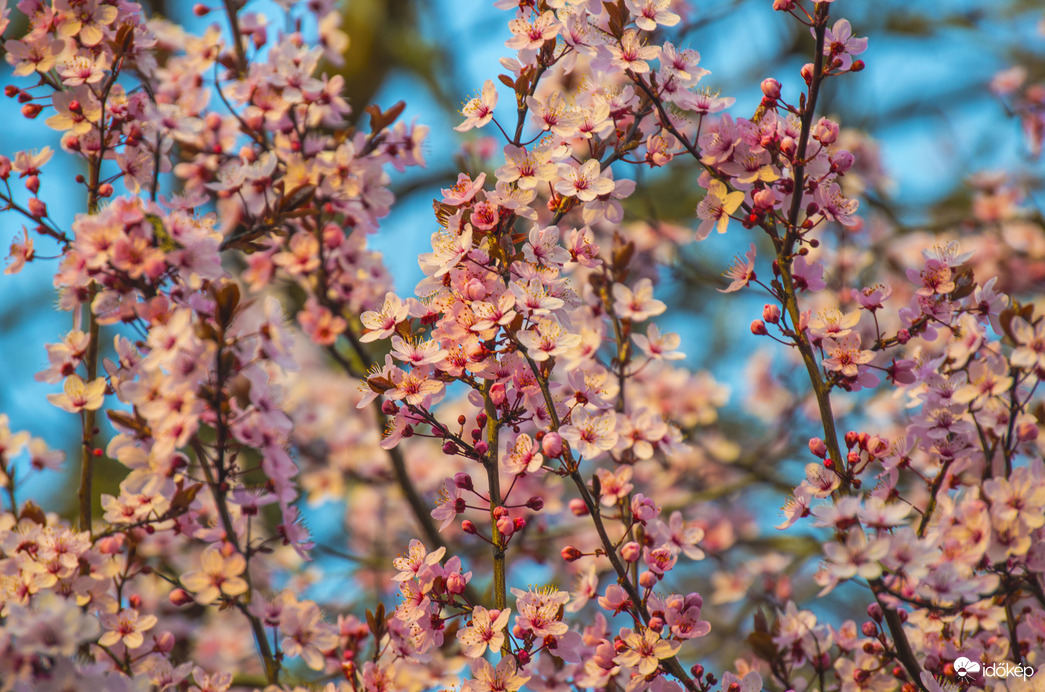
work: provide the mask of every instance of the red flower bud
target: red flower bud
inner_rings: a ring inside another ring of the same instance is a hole
[[[811,437],[808,444],[811,453],[820,458],[825,458],[827,455],[827,449],[825,441],[818,437]]]
[[[755,335],[767,335],[768,333],[764,321],[755,319],[751,324],[750,329],[751,333]]]
[[[575,547],[571,546],[567,546],[561,549],[561,558],[567,562],[573,562],[583,557],[583,553]]]

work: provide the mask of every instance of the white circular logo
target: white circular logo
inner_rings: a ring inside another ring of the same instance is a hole
[[[959,677],[965,677],[977,673],[982,669],[978,662],[973,661],[968,658],[963,656],[955,660],[953,664],[955,671]]]

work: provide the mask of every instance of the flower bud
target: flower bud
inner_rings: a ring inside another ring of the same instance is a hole
[[[47,208],[45,203],[38,198],[34,197],[29,199],[27,207],[34,218],[41,218],[47,216]]]
[[[125,538],[124,534],[113,534],[115,535],[104,537],[97,542],[97,547],[102,554],[109,555],[113,555],[119,552],[121,548]]]
[[[585,516],[589,513],[587,507],[583,500],[579,498],[570,499],[569,508],[572,514],[576,516]]]
[[[567,562],[573,562],[583,557],[583,553],[575,547],[571,546],[567,546],[561,549],[561,558]]]
[[[664,620],[659,617],[655,616],[651,617],[648,623],[648,627],[652,630],[656,632],[661,632],[664,626]]]
[[[852,448],[857,442],[859,438],[859,433],[856,431],[849,431],[845,433],[844,439],[847,447]]]
[[[811,84],[813,78],[814,70],[814,65],[811,63],[806,63],[801,69],[801,75],[803,79],[807,85]]]
[[[114,187],[109,183],[102,183],[98,188],[98,195],[102,198],[107,198],[111,196],[114,192]]]
[[[624,560],[630,563],[635,562],[641,557],[641,548],[637,542],[633,541],[629,541],[621,548],[621,555]]]
[[[456,455],[459,451],[458,446],[452,441],[448,440],[442,445],[442,450],[444,454],[452,456]]]
[[[464,592],[467,583],[463,575],[458,572],[453,572],[446,576],[446,588],[449,593],[458,595]]]
[[[902,345],[906,344],[911,338],[910,332],[906,329],[900,329],[897,334],[897,341]]]
[[[211,9],[202,3],[198,3],[193,6],[193,14],[198,17],[202,17],[209,13]]]
[[[755,319],[751,324],[750,329],[751,333],[755,335],[767,335],[768,333],[764,321]]]
[[[25,186],[29,192],[35,196],[38,192],[40,185],[39,177],[36,175],[30,175],[26,181]]]
[[[850,72],[859,72],[865,69],[865,64],[863,60],[854,60],[850,68]]]
[[[515,529],[513,520],[509,516],[504,516],[496,520],[496,526],[498,531],[502,537],[509,537],[514,533]]]
[[[1017,425],[1017,437],[1020,442],[1029,442],[1037,439],[1040,431],[1038,425],[1032,422],[1027,421]]]
[[[789,136],[784,136],[780,142],[780,151],[785,157],[790,158],[794,156],[797,150],[797,145],[794,139]]]
[[[170,592],[169,599],[171,604],[177,607],[185,606],[194,602],[193,598],[188,592],[181,588],[177,588]]]
[[[827,456],[827,449],[825,441],[818,437],[811,437],[808,443],[809,449],[811,453],[820,458],[823,458]]]
[[[163,631],[154,637],[155,645],[155,650],[161,653],[169,653],[174,647],[176,643],[176,640],[173,634],[169,631]]]
[[[484,455],[488,452],[489,448],[488,444],[484,441],[480,441],[475,444],[475,451],[480,455]]]
[[[776,11],[790,11],[794,7],[796,0],[774,0],[773,5],[773,9]]]
[[[506,398],[506,394],[505,385],[502,383],[497,383],[492,385],[489,392],[490,399],[493,404],[498,407],[504,405]]]
[[[455,487],[468,491],[472,491],[474,487],[472,479],[468,473],[462,472],[458,472],[454,476]]]
[[[773,304],[766,304],[763,309],[763,320],[768,323],[773,324],[778,324],[780,319],[781,313],[780,306]]]
[[[644,588],[651,589],[655,587],[658,581],[658,576],[650,571],[644,571],[639,578],[639,584]]]
[[[544,501],[541,497],[537,496],[532,496],[527,502],[525,506],[533,511],[541,511],[544,506]]]
[[[861,630],[864,635],[868,637],[873,637],[877,636],[878,628],[875,622],[867,621],[863,623]]]
[[[527,520],[523,517],[515,517],[513,521],[514,521],[514,528],[515,532],[523,530],[527,524]]]
[[[837,123],[823,116],[813,127],[811,131],[812,137],[823,144],[828,145],[834,143],[837,139],[839,132],[839,127]]]
[[[6,156],[0,155],[0,180],[7,180],[12,170],[12,161]]]
[[[779,99],[781,95],[781,85],[779,81],[773,78],[766,78],[761,83],[761,89],[764,95],[769,98],[775,100]]]
[[[28,119],[34,119],[38,116],[42,109],[41,105],[34,103],[28,103],[22,106],[21,111],[23,116]]]
[[[465,519],[467,520],[463,520],[461,525],[462,529],[465,533],[474,535],[478,532],[473,521]]]
[[[849,150],[841,150],[833,153],[829,158],[833,170],[838,173],[844,173],[851,169],[855,161],[854,155]]]
[[[563,446],[561,436],[556,432],[550,432],[543,437],[541,444],[544,455],[550,458],[558,458],[562,453]]]
[[[16,85],[9,84],[5,86],[4,91],[6,97],[13,98],[19,95],[21,91]]]

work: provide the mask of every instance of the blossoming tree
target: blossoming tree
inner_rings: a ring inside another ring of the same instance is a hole
[[[7,275],[46,261],[70,329],[57,342],[40,345],[49,397],[83,441],[72,459],[0,417],[0,689],[228,689],[427,690],[937,691],[962,687],[1025,689],[985,677],[976,662],[1038,668],[1045,650],[1045,472],[1039,380],[1045,373],[1045,323],[1037,280],[992,275],[1032,256],[1025,244],[987,261],[945,237],[925,240],[912,253],[890,254],[889,220],[860,204],[876,184],[873,146],[818,109],[822,93],[860,69],[867,42],[843,15],[846,2],[775,0],[763,8],[803,27],[809,62],[781,82],[767,77],[754,114],[731,113],[732,98],[701,86],[709,70],[672,32],[692,10],[677,0],[497,0],[509,30],[508,55],[463,110],[456,129],[493,135],[500,153],[461,173],[435,200],[429,245],[416,254],[423,277],[410,296],[398,293],[382,256],[367,245],[394,203],[391,172],[422,165],[427,126],[402,122],[403,106],[348,104],[336,66],[348,42],[334,0],[278,1],[279,18],[225,0],[220,21],[196,36],[126,0],[24,0],[0,13],[12,78],[4,93],[61,138],[53,147],[0,154],[0,202],[12,239]],[[719,302],[756,294],[766,304],[749,329],[800,374],[786,384],[761,355],[751,358],[752,410],[777,439],[731,438],[718,421],[730,390],[705,371],[688,369],[662,293],[662,270],[679,248],[714,233],[737,237]],[[624,221],[640,172],[687,167],[702,195],[686,234]],[[1040,231],[1003,181],[980,178],[968,238]],[[39,178],[58,148],[79,161],[85,211],[65,227],[49,213],[59,203]],[[64,518],[18,493],[27,475],[63,468],[78,477],[77,516]],[[1045,128],[1040,87],[1009,71],[994,86],[1013,102],[1034,151]],[[732,501],[730,488],[753,477],[786,502],[777,537],[758,532],[759,516]],[[341,545],[319,543],[302,522],[304,504],[348,503]],[[126,467],[114,494],[94,488],[101,457]],[[797,485],[779,469],[789,457],[805,464]],[[806,426],[816,432],[796,450],[786,431]]]

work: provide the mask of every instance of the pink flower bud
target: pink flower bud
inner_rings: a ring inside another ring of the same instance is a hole
[[[771,324],[778,324],[780,319],[781,313],[780,306],[773,304],[766,304],[763,309],[763,320]]]
[[[45,203],[38,198],[34,197],[29,199],[27,206],[32,216],[36,218],[41,218],[47,216],[47,208]]]
[[[470,492],[474,488],[472,479],[470,475],[464,472],[459,472],[454,475],[454,480],[456,487]]]
[[[98,549],[102,554],[111,555],[115,554],[119,552],[123,544],[125,536],[122,534],[117,534],[100,539],[97,543]]]
[[[857,442],[859,438],[859,433],[856,431],[847,431],[844,437],[847,448],[852,448]]]
[[[499,506],[494,508],[492,515],[495,519],[500,519],[504,517],[508,516],[509,512],[504,506]]]
[[[480,455],[484,455],[488,452],[489,448],[488,444],[484,441],[480,441],[475,444],[475,451]]]
[[[897,334],[897,341],[902,345],[906,344],[911,338],[910,332],[906,329],[900,329]]]
[[[544,455],[550,458],[558,458],[562,453],[563,446],[561,436],[556,432],[550,432],[544,436],[541,443]]]
[[[764,321],[755,319],[751,324],[750,329],[751,333],[755,335],[767,335],[768,333]]]
[[[630,563],[635,562],[641,557],[641,548],[637,542],[630,541],[624,545],[621,550],[621,555],[624,560]]]
[[[838,124],[823,116],[813,127],[811,131],[812,137],[823,144],[828,145],[834,143],[837,139],[839,132],[839,128]]]
[[[526,527],[527,521],[524,517],[514,517],[514,531],[520,531]]]
[[[1021,442],[1029,442],[1037,439],[1040,433],[1038,425],[1029,421],[1018,424],[1017,431],[1018,440]]]
[[[169,594],[169,599],[172,604],[177,607],[185,606],[194,602],[192,596],[186,591],[180,588],[176,588]]]
[[[567,546],[561,549],[561,558],[567,562],[573,562],[583,557],[583,553],[575,547],[571,546]]]
[[[572,514],[576,516],[585,516],[589,513],[587,507],[583,500],[579,498],[570,499],[569,508]]]
[[[512,535],[516,529],[513,521],[510,517],[504,516],[496,521],[496,526],[502,537],[508,537]]]
[[[473,521],[465,519],[467,520],[463,520],[461,525],[462,529],[465,533],[474,535],[478,532]]]
[[[659,632],[663,629],[664,625],[664,620],[659,617],[655,616],[650,619],[648,626],[653,631]]]
[[[878,603],[871,603],[867,608],[867,612],[868,616],[872,618],[876,622],[881,622],[883,619],[883,611],[881,607]]]
[[[40,185],[39,177],[36,175],[30,175],[26,181],[25,186],[28,191],[34,195],[37,195]]]
[[[496,406],[502,406],[506,400],[506,394],[505,385],[502,383],[497,383],[490,387],[489,395],[491,402]]]
[[[639,578],[639,583],[643,588],[650,589],[654,588],[659,580],[659,577],[651,571],[644,571]]]
[[[34,119],[38,116],[42,109],[41,105],[34,103],[28,103],[22,106],[21,111],[22,115],[28,119]]]
[[[839,173],[845,173],[852,167],[855,161],[854,155],[847,150],[841,150],[833,153],[829,158],[833,170]]]
[[[0,180],[7,180],[12,170],[12,161],[6,156],[0,156]]]
[[[104,183],[98,187],[98,193],[100,197],[104,198],[108,198],[114,193],[114,189],[112,185],[108,183]]]
[[[541,497],[537,496],[533,496],[526,502],[526,507],[534,511],[541,511],[544,506],[544,501]]]
[[[811,437],[808,444],[811,453],[820,458],[825,458],[827,455],[827,449],[825,441],[818,437]]]
[[[779,81],[773,78],[766,78],[761,83],[761,88],[764,95],[769,98],[776,100],[780,98],[781,94],[781,85]]]
[[[193,12],[195,16],[199,17],[203,17],[211,11],[211,8],[201,3],[198,3],[193,6]]]
[[[387,415],[394,415],[398,412],[399,408],[397,404],[393,401],[387,400],[382,403],[381,408],[383,413]]]
[[[447,455],[453,456],[457,454],[459,450],[456,444],[452,441],[447,440],[443,445],[442,448],[443,453]]]
[[[776,11],[790,11],[794,6],[796,0],[774,0],[773,5],[773,9]]]
[[[797,145],[794,139],[789,136],[784,136],[780,142],[780,148],[781,152],[785,157],[790,158],[794,156],[797,150]]]
[[[801,70],[801,75],[806,84],[811,84],[814,72],[814,65],[811,63],[806,63]]]
[[[155,650],[161,653],[169,653],[174,647],[176,643],[175,636],[169,631],[163,631],[154,637],[155,645]]]
[[[466,582],[463,575],[457,572],[451,572],[446,579],[446,588],[449,593],[458,595],[464,592],[466,586]]]

